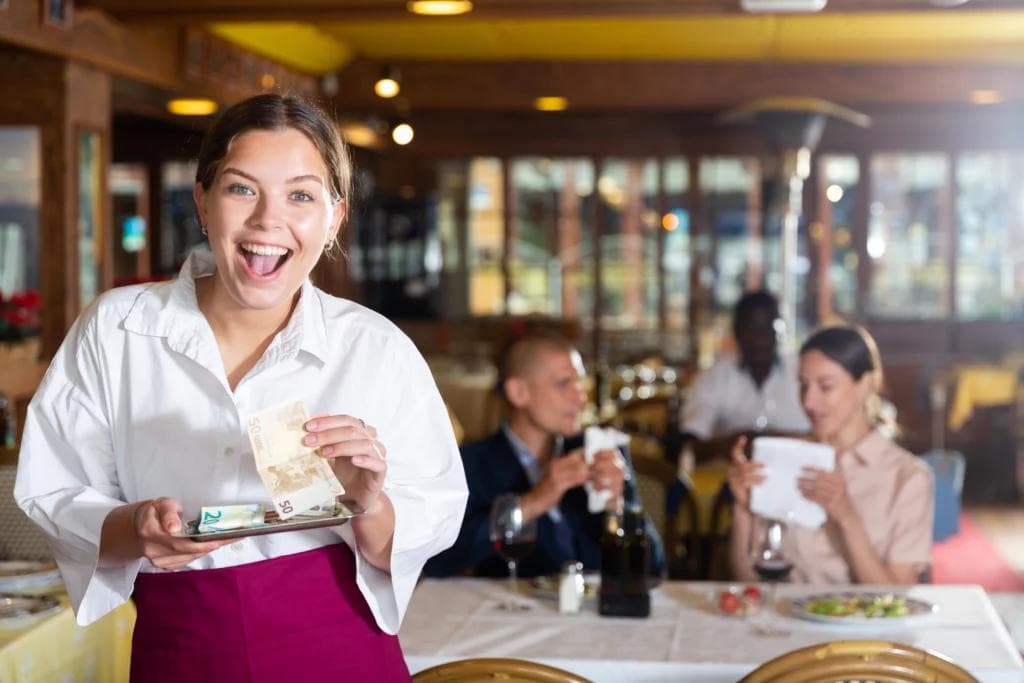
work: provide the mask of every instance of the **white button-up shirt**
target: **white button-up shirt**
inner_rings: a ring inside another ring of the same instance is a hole
[[[112,289],[87,309],[69,332],[29,407],[15,488],[17,502],[46,532],[80,624],[91,623],[129,598],[138,571],[162,571],[143,559],[118,567],[97,567],[101,527],[108,512],[126,503],[166,496],[180,500],[186,519],[196,517],[201,506],[271,501],[255,467],[245,425],[249,415],[289,401],[304,400],[311,413],[350,414],[375,427],[387,450],[388,468],[384,489],[396,509],[390,576],[367,563],[359,554],[350,525],[245,538],[190,563],[189,569],[228,567],[310,550],[344,540],[355,552],[358,585],[382,631],[396,633],[424,561],[453,543],[464,515],[467,490],[461,461],[446,410],[426,364],[410,340],[385,318],[352,302],[332,297],[306,282],[290,320],[233,392],[229,387],[215,337],[197,305],[194,278],[214,273],[212,254],[192,253],[175,282]]]
[[[750,430],[797,433],[810,431],[810,424],[802,408],[800,400],[797,361],[791,356],[780,356],[763,384],[758,388],[749,371],[734,357],[723,358],[698,375],[690,389],[681,413],[681,430],[703,439],[725,436],[738,432]]]

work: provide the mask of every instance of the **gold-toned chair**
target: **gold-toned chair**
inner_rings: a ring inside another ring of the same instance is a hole
[[[845,640],[814,645],[790,652],[766,662],[742,679],[740,683],[835,683],[847,681],[871,681],[875,683],[977,683],[977,679],[960,667],[941,655],[900,643],[866,640]]]
[[[669,579],[702,579],[701,572],[703,560],[701,553],[699,515],[696,500],[688,491],[680,502],[679,510],[673,515],[668,513],[666,493],[676,482],[677,468],[665,459],[662,442],[651,435],[630,434],[630,453],[636,478],[636,488],[642,503],[664,542]]]
[[[438,665],[419,672],[412,677],[413,683],[485,683],[493,681],[501,681],[505,683],[592,683],[590,680],[561,669],[525,660],[509,658],[472,658]]]

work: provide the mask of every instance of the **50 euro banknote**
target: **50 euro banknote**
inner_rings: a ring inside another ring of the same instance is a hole
[[[317,450],[302,443],[302,439],[306,434],[304,425],[310,417],[303,401],[294,401],[262,412],[248,418],[247,431],[253,450],[256,467],[274,503],[274,507],[281,519],[287,519],[317,506],[331,506],[344,489],[329,464],[318,454]]]

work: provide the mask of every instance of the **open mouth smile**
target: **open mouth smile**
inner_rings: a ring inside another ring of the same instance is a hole
[[[246,243],[238,244],[238,252],[249,274],[257,278],[269,278],[277,273],[292,254],[292,250],[280,246],[254,243]]]

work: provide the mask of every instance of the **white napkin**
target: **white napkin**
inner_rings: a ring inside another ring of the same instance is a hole
[[[598,452],[604,450],[616,450],[622,446],[627,446],[630,440],[628,435],[613,428],[603,428],[591,425],[584,430],[584,459],[587,465],[592,465],[594,461],[594,455]],[[588,510],[592,513],[598,513],[605,510],[608,501],[613,494],[612,491],[604,490],[599,491],[594,489],[592,484],[588,481],[583,485],[588,495]]]
[[[811,529],[819,528],[826,520],[826,513],[821,506],[804,498],[796,484],[804,467],[813,467],[830,471],[834,469],[835,461],[834,449],[827,445],[795,439],[778,437],[756,437],[753,442],[753,460],[764,464],[763,471],[766,481],[752,487],[750,501],[751,511],[763,517]]]

